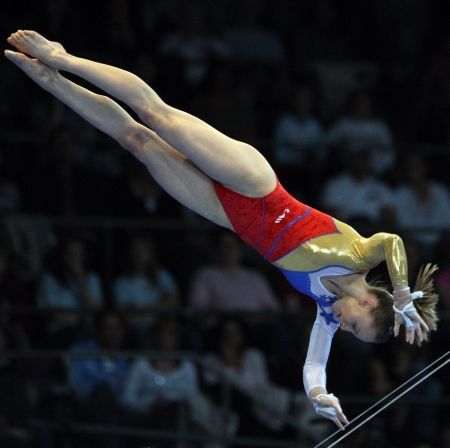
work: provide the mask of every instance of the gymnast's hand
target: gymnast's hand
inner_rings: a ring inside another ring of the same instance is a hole
[[[394,290],[393,297],[394,295],[394,309],[395,313],[394,330],[394,336],[397,337],[399,333],[400,327],[403,323],[405,326],[405,336],[406,342],[413,344],[417,335],[419,343],[423,341],[424,337],[424,332],[428,332],[429,328],[419,314],[416,309],[413,303],[413,298],[409,287],[398,290]]]
[[[316,413],[326,418],[331,420],[342,430],[344,430],[346,425],[349,423],[345,415],[343,414],[338,398],[333,395],[335,394],[325,393],[319,393],[311,398]]]

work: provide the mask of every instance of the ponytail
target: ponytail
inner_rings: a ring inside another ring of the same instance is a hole
[[[438,319],[437,309],[438,295],[434,288],[434,282],[432,275],[438,270],[438,266],[429,262],[428,264],[422,266],[417,277],[413,292],[418,291],[423,291],[423,297],[414,300],[413,303],[416,309],[431,331],[436,331]],[[429,339],[429,332],[424,334],[424,340],[426,343]]]
[[[437,310],[438,295],[434,289],[434,282],[432,276],[438,269],[437,265],[429,263],[422,266],[417,277],[413,292],[422,291],[423,297],[414,299],[413,303],[417,311],[429,328],[430,331],[424,333],[424,341],[428,342],[431,331],[436,331],[438,319]],[[387,341],[392,334],[394,322],[393,297],[385,287],[377,286],[373,283],[369,283],[369,292],[373,294],[378,300],[378,306],[372,309],[371,313],[376,331],[376,334],[374,342],[379,343]],[[417,340],[417,345],[421,347],[421,342]]]

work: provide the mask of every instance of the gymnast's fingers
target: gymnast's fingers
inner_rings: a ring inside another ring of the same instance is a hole
[[[409,342],[409,335],[410,337],[409,329],[405,327],[405,340],[408,344]]]
[[[424,339],[424,337],[422,329],[420,324],[417,324],[416,328],[416,332],[419,342],[422,342]]]
[[[348,425],[348,421],[342,410],[342,409],[338,401],[330,400],[329,405],[333,407],[335,409],[337,418],[343,423]]]
[[[336,417],[332,419],[334,422],[339,428],[339,429],[344,430],[345,428],[344,426],[339,419],[339,418]]]
[[[342,410],[338,410],[337,413],[337,415],[340,421],[345,425],[349,424],[347,417],[343,414]]]
[[[428,332],[430,331],[430,329],[428,325],[423,321],[422,322],[424,323],[421,323],[421,327],[423,331]]]
[[[429,327],[428,326],[420,315],[417,312],[417,321],[419,325],[421,328],[422,329],[426,331],[429,331]]]
[[[394,336],[397,337],[400,332],[400,323],[397,319],[394,324]]]

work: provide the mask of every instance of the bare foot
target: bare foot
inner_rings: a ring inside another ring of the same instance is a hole
[[[57,42],[53,42],[48,40],[35,31],[27,30],[19,30],[14,33],[7,39],[8,43],[17,48],[19,51],[35,58],[47,65],[52,67],[59,68],[58,63],[67,54],[63,46]]]
[[[47,66],[43,64],[36,59],[30,58],[24,54],[17,52],[9,50],[5,50],[4,55],[11,61],[15,64],[22,70],[32,79],[37,83],[43,87],[48,86],[51,82],[56,80],[59,75],[57,70],[53,68]]]

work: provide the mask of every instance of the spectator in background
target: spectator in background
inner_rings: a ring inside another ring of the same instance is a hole
[[[224,319],[218,326],[216,340],[217,345],[215,353],[207,356],[206,361],[212,369],[205,372],[205,382],[211,386],[219,384],[218,371],[225,375],[231,383],[243,388],[245,392],[257,400],[262,400],[271,408],[284,414],[293,411],[298,413],[305,399],[299,394],[295,394],[286,389],[272,383],[269,377],[266,359],[263,353],[257,350],[248,348],[248,342],[245,328],[238,319]],[[240,413],[242,432],[254,430],[262,425],[271,431],[279,431],[285,425],[258,403],[251,404],[245,396],[234,395],[235,401],[233,407]]]
[[[348,99],[348,111],[346,115],[335,122],[329,130],[327,138],[327,143],[330,148],[339,151],[345,149],[365,151],[370,151],[370,168],[378,174],[382,174],[393,167],[395,160],[395,154],[391,132],[389,128],[385,122],[374,115],[374,107],[373,100],[368,91],[361,90],[352,93]]]
[[[130,239],[128,250],[128,259],[125,273],[114,281],[114,296],[116,307],[125,312],[136,312],[128,316],[128,321],[138,340],[147,332],[153,320],[153,315],[148,313],[153,308],[173,308],[179,306],[179,290],[171,273],[159,264],[157,252],[154,242],[148,238],[136,236]]]
[[[304,83],[293,87],[290,102],[289,109],[284,111],[275,125],[273,156],[274,161],[280,176],[288,176],[288,180],[283,183],[288,185],[287,189],[294,190],[300,188],[298,184],[311,186],[311,190],[303,193],[311,193],[317,190],[318,178],[317,174],[324,156],[324,147],[325,133],[314,111],[315,97],[312,87]],[[302,182],[297,182],[299,177]]]
[[[131,367],[127,377],[122,397],[123,406],[127,409],[134,412],[137,420],[147,425],[151,423],[152,427],[159,426],[172,427],[175,420],[175,412],[179,404],[188,401],[189,396],[198,392],[197,370],[191,361],[177,358],[164,358],[146,359],[142,358],[135,361]],[[161,320],[152,327],[149,340],[151,349],[163,352],[180,351],[180,345],[178,324],[172,320]]]
[[[318,118],[315,116],[314,107],[315,102],[313,89],[308,84],[300,84],[292,88],[289,109],[283,112],[276,124],[274,140],[274,151],[273,156],[277,166],[282,167],[293,165],[300,166],[307,164],[312,160],[323,157],[324,132]]]
[[[447,187],[433,180],[428,174],[427,160],[418,153],[409,153],[404,160],[400,168],[403,172],[404,182],[397,188],[395,211],[399,225],[403,227],[419,242],[431,252],[440,237],[440,233],[450,227],[450,196]]]
[[[71,348],[72,358],[68,365],[68,378],[75,395],[76,401],[81,418],[93,422],[108,424],[118,423],[120,414],[120,400],[124,390],[125,378],[129,368],[129,363],[126,359],[103,353],[105,351],[123,350],[125,342],[125,327],[121,315],[111,310],[105,310],[98,313],[95,320],[95,338],[78,343]],[[102,436],[89,439],[97,447],[118,447],[117,437]],[[95,356],[81,356],[82,351],[93,352]]]
[[[125,327],[123,319],[119,313],[111,310],[102,310],[97,313],[94,324],[95,337],[75,344],[71,348],[71,352],[75,355],[82,351],[98,353],[100,356],[86,357],[74,356],[68,366],[69,380],[78,400],[86,403],[94,397],[98,390],[104,392],[106,388],[117,399],[123,392],[123,383],[128,366],[127,362],[120,358],[102,354],[102,351],[123,350],[125,343]]]
[[[358,218],[362,218],[368,222],[376,223],[386,214],[392,214],[393,200],[393,194],[385,183],[378,179],[372,174],[369,151],[346,151],[346,171],[333,177],[326,182],[324,190],[321,197],[321,204],[327,212],[339,219],[346,221]]]
[[[199,390],[196,366],[189,360],[182,360],[178,358],[161,358],[147,359],[141,358],[134,362],[128,374],[122,400],[123,407],[128,411],[131,422],[154,427],[169,427],[173,430],[177,411],[181,405],[186,405],[189,409],[189,419],[210,434],[223,436],[224,432],[232,437],[237,427],[236,416],[231,413],[225,421],[222,411],[216,406]],[[180,330],[178,324],[173,320],[168,319],[158,321],[149,332],[149,345],[151,349],[163,352],[180,351]]]
[[[44,271],[37,291],[37,306],[49,312],[47,329],[50,345],[63,347],[73,342],[80,332],[82,323],[89,323],[89,316],[84,315],[101,307],[103,303],[103,296],[101,284],[99,277],[95,272],[89,270],[85,244],[81,239],[72,237],[60,243],[57,248],[57,253],[50,270]]]
[[[261,348],[275,354],[285,350],[287,336],[284,330],[277,322],[273,315],[259,315],[254,313],[280,311],[280,306],[270,286],[263,275],[259,272],[245,267],[242,263],[242,245],[237,236],[228,231],[221,231],[217,236],[215,252],[217,256],[217,264],[201,268],[194,274],[189,291],[189,303],[193,308],[207,312],[211,317],[202,319],[201,326],[205,332],[209,332],[216,321],[214,314],[250,312],[246,317],[246,321],[252,334],[253,342]]]
[[[242,249],[241,244],[237,237],[230,232],[222,231],[217,238],[217,264],[213,266],[207,266],[201,269],[194,275],[189,294],[189,302],[191,306],[200,309],[214,311],[256,311],[279,310],[279,305],[275,296],[265,278],[258,272],[247,268],[242,265]]]

